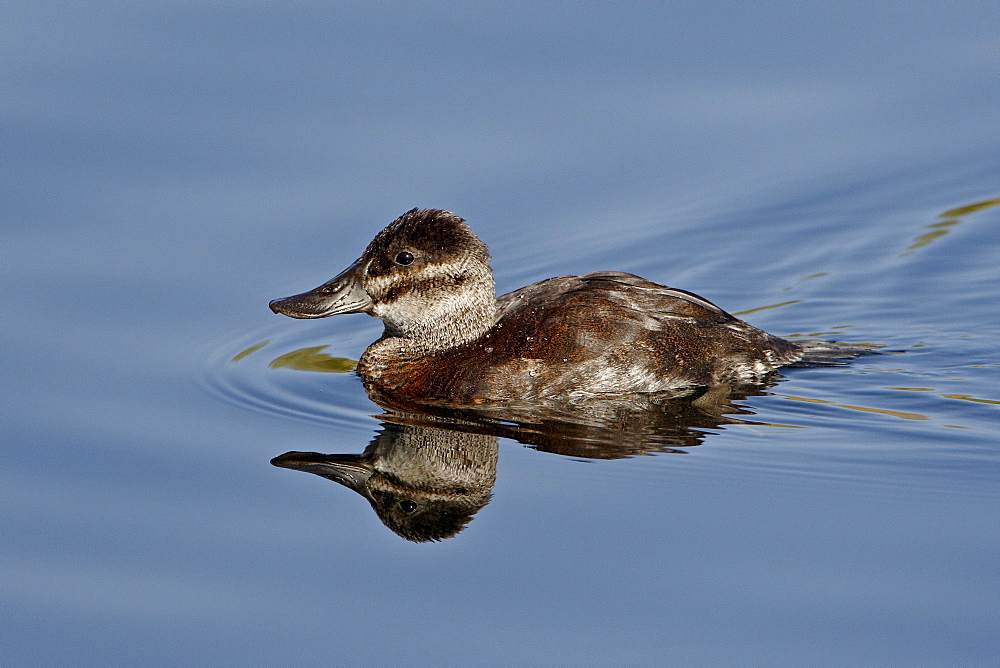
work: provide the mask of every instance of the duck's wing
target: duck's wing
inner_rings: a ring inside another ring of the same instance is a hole
[[[708,300],[688,291],[665,286],[629,273],[608,271],[592,273],[580,276],[563,276],[549,279],[501,296],[498,300],[498,319],[524,307],[555,309],[557,304],[564,309],[572,306],[598,308],[605,307],[617,311],[655,318],[690,318],[705,324],[721,324],[740,321]]]
[[[579,277],[582,289],[589,289],[591,285],[596,289],[618,294],[620,299],[630,302],[639,310],[647,312],[660,314],[665,317],[680,317],[695,318],[705,322],[724,323],[738,320],[710,301],[696,294],[681,289],[665,286],[631,274],[620,272],[599,272],[584,275]]]
[[[756,379],[775,367],[801,358],[801,350],[794,344],[759,330],[694,293],[664,286],[630,274],[615,272],[603,272],[579,276],[557,277],[501,297],[500,319],[492,333],[511,350],[517,349],[523,359],[559,360],[580,365],[572,372],[607,379],[594,385],[625,391],[645,391],[711,384],[728,379]]]

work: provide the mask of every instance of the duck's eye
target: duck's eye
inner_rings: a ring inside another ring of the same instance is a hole
[[[414,260],[414,255],[407,251],[402,251],[396,256],[395,260],[397,264],[406,266],[411,264]]]
[[[399,504],[400,509],[409,514],[413,512],[417,509],[417,503],[411,500],[401,500]]]

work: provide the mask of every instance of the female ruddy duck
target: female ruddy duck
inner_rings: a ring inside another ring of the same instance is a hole
[[[717,384],[759,382],[770,370],[803,359],[803,348],[747,324],[699,296],[617,271],[551,278],[497,298],[486,245],[477,238],[461,218],[447,211],[412,209],[381,231],[353,264],[337,277],[309,292],[269,302],[272,311],[296,318],[318,318],[345,313],[366,313],[384,320],[385,333],[362,354],[357,369],[367,391],[379,403],[399,406],[570,403],[635,394],[670,393]]]

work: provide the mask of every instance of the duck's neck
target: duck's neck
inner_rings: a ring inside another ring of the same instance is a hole
[[[487,280],[480,280],[444,298],[440,295],[428,300],[412,300],[406,309],[395,303],[390,317],[375,311],[375,315],[383,319],[385,327],[382,337],[367,349],[361,359],[361,368],[376,368],[392,362],[410,360],[433,354],[441,353],[478,339],[492,327],[496,318],[496,299],[492,276]]]

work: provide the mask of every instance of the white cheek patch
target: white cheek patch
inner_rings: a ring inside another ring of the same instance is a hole
[[[469,263],[445,263],[441,264],[427,264],[412,272],[400,272],[382,276],[370,277],[366,286],[375,303],[371,312],[385,322],[390,328],[400,333],[415,333],[460,324],[462,320],[461,314],[481,310],[484,304],[492,309],[495,303],[492,279],[487,269],[485,277],[480,271],[479,280],[457,281],[456,276],[470,275]]]
[[[408,293],[389,303],[377,303],[372,310],[373,314],[397,329],[404,330],[409,330],[422,321],[439,318],[454,310],[451,300],[438,297],[428,298],[422,298],[411,293]]]

